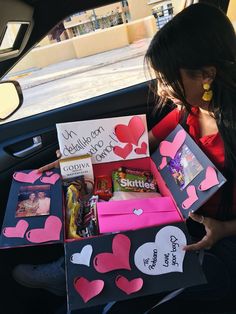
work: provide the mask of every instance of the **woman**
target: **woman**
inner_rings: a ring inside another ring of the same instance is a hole
[[[230,22],[222,12],[214,7],[202,4],[197,4],[189,7],[180,13],[156,34],[146,54],[146,60],[156,74],[157,84],[157,92],[159,96],[159,106],[164,105],[166,100],[170,99],[177,107],[149,132],[150,145],[153,148],[175,128],[177,124],[181,123],[200,147],[224,174],[228,181],[223,189],[201,208],[198,215],[190,215],[195,221],[205,224],[206,236],[199,242],[186,248],[187,250],[209,248],[222,238],[236,234],[236,186],[235,182],[236,148],[235,138],[236,132],[236,39],[234,30]]]
[[[194,237],[195,243],[184,247],[185,251],[206,249],[203,261],[203,268],[209,284],[187,289],[169,304],[165,304],[150,311],[150,313],[170,313],[177,310],[176,305],[181,304],[180,313],[192,313],[199,303],[201,310],[205,301],[215,301],[211,303],[213,308],[216,301],[235,295],[236,287],[236,180],[235,176],[236,160],[236,35],[232,25],[224,13],[215,7],[204,4],[196,4],[190,6],[178,14],[159,31],[155,35],[148,49],[145,58],[151,72],[155,74],[154,89],[157,96],[157,110],[162,109],[171,100],[174,109],[149,132],[149,139],[151,150],[156,149],[159,143],[180,123],[205,153],[224,174],[227,179],[227,184],[194,214],[190,214],[187,224],[189,232]],[[143,313],[160,301],[159,295],[127,301],[118,302],[111,308],[109,313]],[[187,306],[194,303],[194,308]]]
[[[207,285],[186,289],[178,298],[196,301],[225,299],[223,298],[235,292],[236,274],[236,205],[235,185],[236,149],[236,127],[235,123],[236,115],[236,39],[234,30],[228,18],[218,9],[212,6],[204,4],[195,4],[187,8],[178,14],[159,31],[155,35],[146,54],[146,60],[156,75],[156,91],[158,95],[158,107],[165,106],[167,100],[171,100],[175,107],[169,114],[150,131],[149,136],[151,149],[155,149],[159,143],[175,128],[177,124],[181,123],[201,148],[224,174],[228,181],[220,192],[211,199],[195,214],[190,214],[191,218],[187,222],[190,234],[196,239],[195,243],[185,247],[185,250],[207,249],[203,262],[203,267],[208,281]],[[115,303],[108,313],[143,313],[158,302],[159,296],[152,296]],[[169,313],[168,305],[164,305],[152,311],[159,313]],[[181,308],[181,312],[192,313],[190,308]],[[40,170],[48,170],[47,166]]]
[[[215,7],[204,4],[195,4],[187,8],[178,14],[159,31],[155,35],[148,49],[145,58],[150,70],[155,74],[154,89],[157,95],[157,109],[163,108],[171,100],[175,108],[149,132],[150,147],[153,151],[163,139],[180,123],[205,153],[224,174],[228,181],[222,189],[215,195],[195,214],[191,214],[187,222],[188,230],[195,240],[194,244],[186,246],[184,250],[196,250],[207,249],[203,262],[203,268],[208,280],[208,284],[187,289],[169,304],[164,304],[160,307],[154,308],[150,313],[168,313],[176,310],[177,303],[186,304],[180,308],[180,313],[191,313],[194,309],[187,306],[189,300],[196,307],[198,301],[214,301],[221,300],[235,294],[236,288],[236,184],[235,176],[236,158],[236,35],[232,25],[224,13]],[[151,296],[128,301],[118,302],[111,308],[109,313],[143,313],[158,302],[159,296]]]
[[[29,194],[28,199],[21,201],[18,205],[17,211],[16,212],[16,216],[19,217],[35,216],[39,206],[38,199],[37,201],[36,194],[33,192]]]

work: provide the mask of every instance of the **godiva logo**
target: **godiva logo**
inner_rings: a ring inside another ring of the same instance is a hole
[[[90,167],[90,164],[88,163],[80,163],[82,164],[77,164],[66,166],[63,167],[63,169],[65,172],[70,171],[75,171],[83,169]]]

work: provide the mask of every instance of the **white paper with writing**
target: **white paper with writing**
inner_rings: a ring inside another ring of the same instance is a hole
[[[144,244],[137,249],[134,256],[134,261],[137,268],[142,272],[148,275],[157,275],[164,274],[172,272],[183,272],[183,264],[185,253],[182,248],[187,244],[185,235],[182,230],[174,226],[166,226],[161,229],[157,234],[155,238],[155,242],[149,242]]]
[[[89,154],[92,156],[92,163],[94,164],[122,160],[138,159],[149,156],[148,137],[148,133],[146,119],[146,115],[137,115],[135,116],[121,117],[93,120],[56,124],[60,150],[62,154],[62,158],[74,157]]]

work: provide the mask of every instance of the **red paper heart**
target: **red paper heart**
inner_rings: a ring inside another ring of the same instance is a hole
[[[115,154],[120,157],[124,159],[126,159],[128,155],[132,152],[133,146],[132,148],[132,144],[131,145],[130,143],[126,144],[123,148],[118,146],[115,146],[113,149],[114,154]]]
[[[125,143],[131,143],[137,146],[139,141],[145,130],[145,127],[141,118],[137,116],[135,116],[130,119],[128,126],[121,124],[117,125],[115,128],[115,133],[119,141]]]
[[[137,278],[129,281],[128,279],[123,276],[117,276],[115,280],[115,283],[117,287],[123,291],[128,295],[132,294],[133,293],[137,292],[142,289],[143,283],[143,279],[141,278]]]
[[[52,216],[47,217],[45,224],[43,228],[33,229],[27,232],[26,235],[27,240],[33,243],[40,243],[44,242],[60,240],[60,234],[62,227],[62,223],[59,217],[50,215]]]
[[[147,150],[147,143],[146,142],[142,142],[141,147],[137,147],[135,150],[135,153],[138,154],[146,154]]]
[[[43,177],[39,180],[43,183],[52,184],[55,184],[58,180],[60,177],[60,175],[56,173],[51,176],[49,177]]]
[[[131,270],[129,260],[129,255],[131,244],[130,239],[125,235],[121,234],[117,234],[113,239],[112,246],[112,253],[101,253],[95,256],[94,260],[93,261],[94,267],[98,273],[106,273],[114,270],[121,269],[126,269]]]
[[[39,173],[38,174],[38,170],[34,170],[28,173],[20,172],[15,172],[13,175],[13,177],[16,181],[28,183],[33,183],[37,181],[41,176],[43,174]]]
[[[209,189],[213,187],[214,186],[218,185],[219,183],[217,176],[217,172],[216,171],[213,167],[209,166],[208,166],[206,170],[206,173],[205,178],[200,184],[198,188],[200,191],[204,191]]]
[[[85,278],[83,277],[79,277],[74,280],[74,286],[76,290],[82,298],[85,303],[86,303],[91,299],[100,294],[104,287],[104,281],[102,280],[97,280],[89,281]]]
[[[185,209],[189,209],[193,204],[194,203],[198,200],[198,196],[197,196],[195,187],[192,185],[191,185],[186,189],[187,195],[188,193],[188,198],[182,203],[182,207]]]
[[[184,130],[180,130],[175,136],[174,140],[171,142],[165,140],[161,142],[159,147],[160,153],[163,156],[174,158],[177,152],[183,144],[185,140],[186,136],[186,132]]]
[[[24,238],[25,233],[29,225],[27,221],[23,220],[19,220],[16,225],[15,227],[6,227],[3,229],[3,233],[5,237],[12,238]]]

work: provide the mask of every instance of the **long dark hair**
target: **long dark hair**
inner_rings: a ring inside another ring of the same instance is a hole
[[[223,171],[228,181],[223,190],[222,202],[219,207],[220,216],[222,219],[224,213],[226,220],[230,215],[233,197],[233,191],[234,175],[236,167],[236,58],[236,37],[234,29],[230,21],[224,13],[219,9],[211,5],[198,3],[190,6],[183,10],[157,32],[152,41],[146,54],[145,59],[148,65],[155,71],[156,75],[162,74],[163,78],[182,102],[185,111],[189,112],[191,107],[186,100],[184,89],[180,74],[180,69],[186,69],[192,77],[196,76],[197,72],[202,71],[205,66],[214,66],[216,69],[216,76],[211,87],[213,91],[213,98],[209,105],[209,111],[213,112],[218,128],[220,134],[223,140],[225,149],[225,165]],[[163,99],[159,98],[157,106],[163,105]]]

